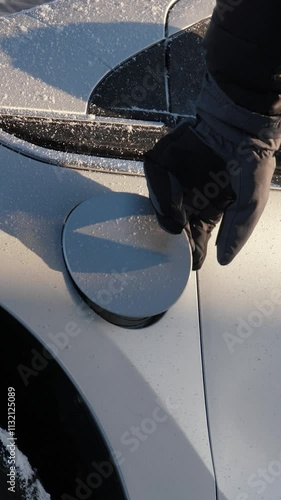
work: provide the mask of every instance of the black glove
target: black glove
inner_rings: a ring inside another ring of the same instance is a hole
[[[223,216],[217,240],[217,259],[221,265],[229,264],[247,241],[260,217],[267,202],[272,176],[276,165],[275,154],[281,143],[281,116],[271,117],[252,112],[234,104],[218,86],[212,77],[207,74],[203,84],[197,106],[197,123],[193,126],[184,123],[172,132],[164,137],[145,155],[144,168],[150,197],[160,225],[169,232],[177,234],[185,228],[188,233],[193,253],[193,270],[200,269],[206,256],[208,243],[213,229]]]

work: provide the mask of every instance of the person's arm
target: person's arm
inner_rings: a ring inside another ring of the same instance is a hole
[[[235,103],[252,111],[267,115],[281,114],[281,0],[218,0],[212,16],[210,24],[203,42],[206,52],[206,61],[208,70],[222,89]]]

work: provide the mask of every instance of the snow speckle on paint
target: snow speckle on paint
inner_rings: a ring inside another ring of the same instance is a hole
[[[24,495],[25,500],[51,500],[51,496],[47,493],[40,482],[36,477],[36,472],[32,468],[29,462],[27,457],[16,447],[16,482],[21,491]],[[7,447],[9,443],[8,439],[9,435],[7,431],[1,428],[0,429],[0,454],[3,465],[8,468],[8,462],[9,452]]]

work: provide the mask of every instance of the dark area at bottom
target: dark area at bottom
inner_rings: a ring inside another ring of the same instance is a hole
[[[7,431],[7,411],[8,387],[14,387],[16,395],[16,428],[17,446],[28,458],[42,484],[53,500],[93,500],[125,500],[122,485],[106,445],[95,422],[78,392],[58,364],[28,330],[3,309],[0,308],[1,324],[6,326],[2,329],[1,364],[1,403],[0,426]],[[20,494],[9,496],[6,483],[7,473],[2,463],[0,467],[0,500],[12,499],[17,500],[23,498]]]

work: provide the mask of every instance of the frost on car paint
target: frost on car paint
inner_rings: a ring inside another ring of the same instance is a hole
[[[35,8],[33,7],[52,1],[50,0],[1,0],[0,3],[0,16],[2,15],[6,15],[13,14],[13,13],[25,10]]]
[[[22,12],[0,23],[0,63],[5,70],[1,76],[0,93],[0,106],[6,106],[74,112],[85,112],[89,96],[93,88],[108,71],[147,46],[163,38],[166,12],[166,4],[162,2],[137,1],[133,4],[127,0],[118,5],[117,9],[105,9],[103,5],[97,1],[87,2],[80,0],[58,0],[52,3],[35,8],[30,16]],[[19,26],[25,27],[26,32],[19,38]],[[7,98],[2,102],[1,89]],[[9,88],[10,81],[14,81],[13,89]]]

